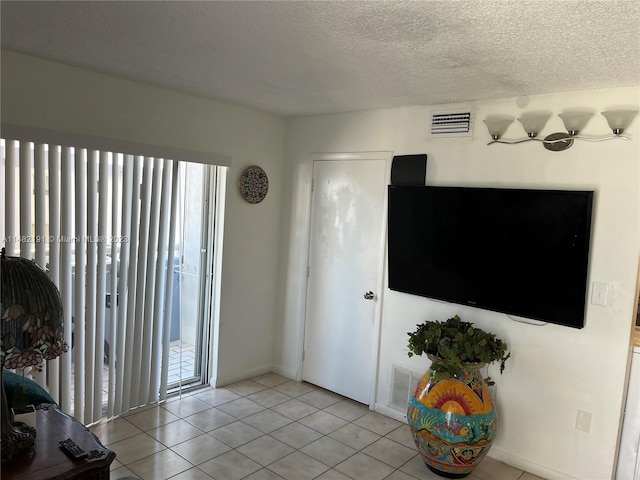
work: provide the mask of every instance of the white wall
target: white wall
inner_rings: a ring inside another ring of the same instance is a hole
[[[232,166],[228,169],[220,316],[220,345],[218,357],[218,384],[245,377],[253,372],[259,373],[271,371],[277,266],[277,260],[281,199],[284,123],[281,118],[248,109],[184,94],[2,50],[1,116],[3,122],[48,128],[146,143],[226,154],[232,156]],[[239,195],[237,184],[241,170],[254,163],[263,167],[269,176],[271,187],[265,201],[255,205],[247,204]]]
[[[526,109],[518,108],[514,98],[473,103],[476,115],[474,138],[434,139],[427,137],[430,107],[414,107],[289,119],[286,128],[283,224],[280,293],[282,323],[276,335],[276,371],[300,377],[300,341],[303,326],[305,247],[309,200],[310,152],[392,151],[396,154],[428,153],[427,183],[431,185],[449,185],[596,189],[589,280],[606,283],[611,287],[608,307],[588,305],[585,328],[581,330],[551,325],[539,327],[513,322],[504,315],[456,305],[439,303],[405,294],[384,290],[378,379],[376,402],[380,408],[388,404],[392,363],[419,372],[427,370],[427,359],[406,357],[407,332],[426,319],[445,319],[457,313],[507,341],[513,354],[502,377],[493,366],[490,372],[497,381],[497,398],[501,428],[490,455],[548,478],[573,477],[590,480],[610,479],[613,471],[626,376],[638,260],[640,251],[640,119],[636,118],[628,132],[633,141],[577,142],[566,152],[549,152],[536,142],[515,146],[485,144],[490,140],[482,119],[491,114],[509,114],[518,117],[524,112],[546,110],[554,113],[585,107],[597,112],[582,133],[598,135],[610,132],[600,111],[622,106],[638,109],[640,88],[631,88],[532,96]],[[594,414],[590,434],[575,430],[577,409]],[[544,130],[544,134],[564,130],[561,120],[555,115]],[[524,134],[518,122],[514,122],[505,137],[520,137]],[[433,107],[437,110],[460,105]]]
[[[2,121],[227,154],[234,159],[228,174],[222,284],[222,294],[218,384],[270,370],[275,346],[274,370],[299,378],[306,260],[304,256],[309,199],[309,152],[392,151],[396,154],[428,153],[428,184],[585,188],[597,189],[589,281],[610,283],[612,290],[609,307],[588,306],[586,327],[580,331],[557,326],[535,327],[510,322],[503,315],[434,302],[386,290],[384,296],[377,403],[387,404],[391,364],[419,371],[426,369],[427,360],[406,357],[406,332],[425,319],[444,319],[456,313],[493,331],[509,343],[514,354],[504,375],[497,379],[501,429],[491,455],[549,477],[554,472],[592,480],[611,478],[625,379],[640,239],[639,119],[630,128],[631,142],[576,143],[568,152],[547,152],[537,143],[513,147],[498,145],[487,147],[488,134],[480,120],[489,114],[506,113],[517,116],[522,112],[512,99],[475,103],[477,123],[474,138],[430,140],[426,135],[430,108],[415,107],[287,120],[283,155],[284,120],[266,114],[5,51],[2,55]],[[534,96],[525,111],[547,109],[556,113],[574,107],[588,107],[598,111],[618,106],[639,106],[639,88]],[[237,180],[243,167],[260,164],[269,174],[271,189],[263,204],[247,205],[237,193]],[[573,429],[578,408],[593,413],[592,433],[586,434]],[[598,115],[592,119],[584,133],[605,134],[606,122]],[[553,118],[544,132],[563,130],[559,118]],[[513,124],[507,136],[521,136],[518,125]]]

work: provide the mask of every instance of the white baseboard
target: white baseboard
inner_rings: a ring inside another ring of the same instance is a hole
[[[494,459],[548,480],[578,480],[577,478],[567,475],[531,461],[515,455],[498,448],[494,445],[486,455]]]
[[[218,376],[210,379],[210,384],[216,388],[220,387],[262,375],[272,372],[272,365],[265,365],[263,366],[257,367],[243,372],[227,375]]]
[[[271,371],[276,374],[280,375],[286,378],[296,381],[300,381],[297,377],[297,372],[293,369],[288,369],[280,367],[281,366],[273,365]]]
[[[406,423],[406,413],[396,410],[385,405],[379,403],[375,403],[374,407],[374,411],[381,414],[401,422]]]

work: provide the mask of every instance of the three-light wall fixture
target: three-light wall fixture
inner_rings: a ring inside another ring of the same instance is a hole
[[[496,116],[491,116],[483,120],[487,127],[492,139],[488,146],[495,143],[510,144],[517,144],[532,141],[542,142],[545,148],[552,151],[563,151],[572,146],[575,140],[600,141],[618,138],[628,140],[629,138],[622,135],[624,131],[630,124],[639,111],[635,110],[613,110],[602,112],[613,134],[601,136],[586,136],[578,134],[585,126],[593,114],[589,112],[567,112],[558,114],[564,124],[566,131],[553,133],[543,138],[537,137],[551,116],[549,113],[528,113],[517,119],[521,123],[524,130],[527,134],[527,138],[515,139],[500,139],[513,121],[514,117]]]

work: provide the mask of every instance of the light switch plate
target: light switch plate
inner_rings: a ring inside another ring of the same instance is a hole
[[[609,284],[597,282],[593,282],[592,288],[591,303],[595,305],[606,306],[608,302],[609,288]]]
[[[587,433],[591,432],[590,431],[592,419],[592,413],[582,410],[578,410],[577,412],[575,428],[580,431]]]

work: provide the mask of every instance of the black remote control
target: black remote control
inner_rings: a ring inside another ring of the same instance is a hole
[[[76,444],[71,438],[67,438],[69,439],[59,441],[60,447],[69,455],[75,460],[79,460],[88,456],[88,452],[87,452]]]

